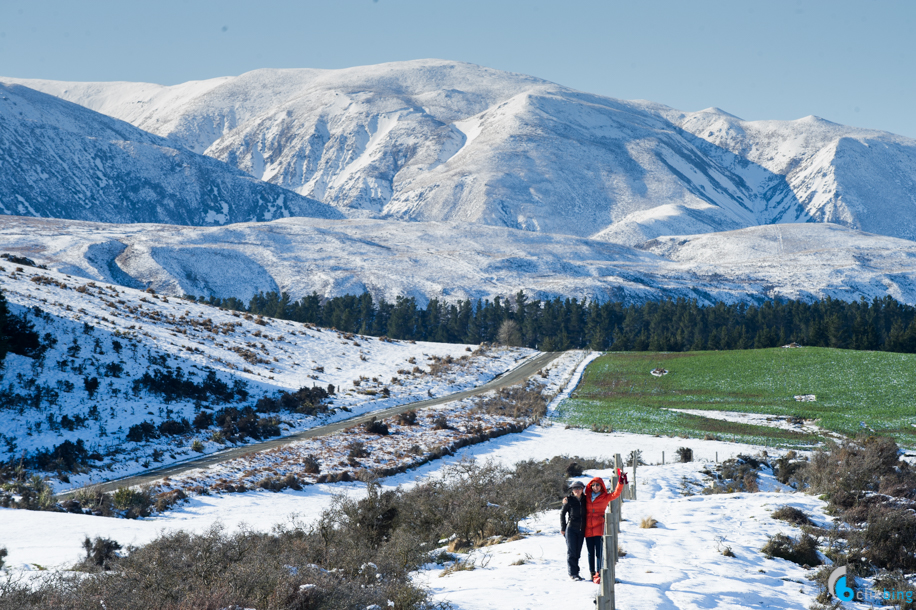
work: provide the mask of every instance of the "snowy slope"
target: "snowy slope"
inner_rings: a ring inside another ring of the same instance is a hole
[[[333,208],[253,178],[216,160],[191,152],[126,123],[21,85],[0,85],[0,213],[113,222],[165,222],[188,225],[209,225],[307,215],[338,219],[342,215]]]
[[[916,146],[914,140],[885,132],[844,126],[812,116],[793,121],[744,121],[714,108],[699,112],[683,114],[670,111],[666,114],[675,124],[712,144],[716,149],[728,151],[777,175],[783,176],[813,221],[844,224],[867,232],[913,239],[916,234],[916,217],[912,212],[916,203]]]
[[[11,79],[127,121],[191,149],[221,159],[261,179],[344,209],[351,216],[378,215],[403,219],[469,222],[583,236],[599,233],[608,240],[631,245],[659,236],[713,232],[779,222],[827,221],[889,236],[916,239],[916,221],[911,213],[916,172],[916,141],[886,133],[840,126],[811,117],[797,121],[745,122],[717,109],[688,114],[651,102],[629,102],[580,92],[536,78],[452,61],[421,60],[335,70],[257,70],[246,74],[166,87],[139,83],[80,83]]]
[[[450,301],[514,295],[519,289],[536,298],[568,297],[636,302],[667,297],[693,298],[704,304],[736,301],[751,302],[778,296],[810,300],[829,296],[846,300],[890,296],[907,303],[916,303],[916,242],[867,234],[836,225],[813,223],[759,226],[732,232],[655,239],[635,249],[599,240],[459,223],[408,223],[370,219],[334,221],[301,218],[206,228],[153,225],[111,225],[18,217],[0,217],[0,241],[5,251],[22,255],[71,275],[176,295],[235,297],[248,301],[257,291],[286,291],[295,299],[315,292],[326,297],[369,292],[376,298],[416,297],[421,304],[434,297]]]
[[[780,532],[798,536],[797,528],[769,516],[774,509],[787,504],[804,510],[822,527],[832,525],[821,499],[788,491],[767,475],[761,475],[761,493],[685,497],[681,493],[683,479],[703,483],[701,472],[717,454],[720,460],[742,453],[752,454],[761,448],[731,443],[622,434],[601,434],[556,426],[533,427],[524,432],[460,450],[456,455],[383,480],[382,485],[392,488],[437,475],[443,466],[469,456],[511,465],[520,460],[567,454],[606,459],[638,448],[652,465],[638,469],[638,500],[624,502],[620,541],[627,554],[617,565],[617,601],[620,608],[690,610],[697,608],[769,608],[805,610],[813,601],[817,589],[805,578],[810,572],[785,560],[764,558],[760,551],[768,536]],[[80,515],[0,509],[4,525],[1,543],[9,549],[8,564],[12,573],[29,575],[39,566],[69,568],[84,554],[80,544],[85,536],[104,536],[125,544],[144,544],[163,531],[179,528],[200,533],[218,521],[231,530],[242,524],[257,531],[269,531],[275,524],[287,522],[294,513],[303,524],[313,522],[339,491],[358,498],[366,492],[363,483],[315,484],[300,491],[260,492],[193,497],[189,503],[149,519],[128,520]],[[547,511],[521,523],[526,538],[479,549],[468,558],[477,568],[440,577],[442,568],[433,564],[415,577],[430,588],[436,600],[451,602],[457,610],[571,608],[590,609],[598,587],[588,582],[570,582],[566,576],[564,539],[559,534],[559,511]],[[656,465],[663,450],[669,455],[682,444],[694,448],[696,463]],[[652,516],[660,522],[657,529],[639,529],[640,518]],[[717,552],[717,543],[729,545],[737,557],[727,558]],[[589,471],[583,479],[611,474],[606,471]],[[580,566],[586,567],[586,556],[581,557]]]
[[[204,443],[203,454],[224,448],[206,429],[143,443],[125,441],[130,427],[146,421],[158,427],[165,419],[192,421],[202,409],[254,406],[261,397],[274,397],[303,388],[336,386],[328,414],[280,413],[280,430],[284,435],[363,413],[476,386],[513,367],[517,361],[535,352],[525,349],[482,350],[463,345],[403,342],[351,335],[290,322],[253,318],[198,304],[28,266],[17,266],[4,261],[0,268],[0,285],[14,315],[24,315],[49,347],[39,359],[9,353],[0,370],[0,395],[4,414],[0,426],[0,462],[40,450],[48,451],[65,441],[83,441],[88,452],[100,454],[89,473],[71,477],[75,485],[143,472],[152,460],[164,465],[199,455],[190,450],[195,439]],[[144,373],[175,375],[200,385],[209,373],[228,386],[247,392],[228,401],[173,399],[133,385]],[[427,375],[432,358],[451,356],[456,362],[438,375]],[[90,392],[88,381],[97,380],[97,389]]]

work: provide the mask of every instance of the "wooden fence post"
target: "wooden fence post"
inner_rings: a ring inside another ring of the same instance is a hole
[[[662,465],[666,464],[665,463],[665,458],[664,451],[662,451]]]
[[[606,509],[605,518],[605,530],[603,538],[603,564],[600,571],[601,583],[597,602],[598,610],[616,610],[615,589],[616,572],[615,567],[617,552],[617,525],[614,521],[615,514],[612,508],[614,503],[610,503]]]
[[[615,454],[614,460],[615,464],[615,473],[613,477],[613,485],[612,490],[615,489],[618,482],[616,473],[617,469],[621,469],[625,466],[621,457],[620,454]],[[621,514],[621,502],[617,500],[617,507],[618,519]],[[620,501],[622,499],[623,492],[621,493]],[[618,528],[617,532],[619,533],[619,521],[618,524]],[[616,558],[616,552],[615,555]]]
[[[637,486],[636,488],[637,478],[636,474],[637,468],[637,454],[634,450],[633,454],[632,473],[631,493],[629,499],[633,500],[637,500]]]

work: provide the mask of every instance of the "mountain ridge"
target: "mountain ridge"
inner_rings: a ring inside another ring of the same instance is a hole
[[[619,100],[575,90],[534,77],[444,60],[417,60],[335,70],[269,69],[168,87],[129,83],[68,83],[12,79],[113,114],[272,183],[333,205],[348,215],[408,220],[473,222],[536,231],[592,236],[632,246],[665,235],[724,231],[780,222],[826,221],[902,239],[916,239],[916,219],[893,217],[916,202],[916,141],[883,132],[847,127],[810,117],[794,121],[743,121],[716,107],[689,114],[652,102]]]
[[[206,225],[307,214],[340,219],[340,212],[321,203],[255,179],[212,158],[193,153],[130,124],[25,86],[0,84],[0,164],[4,171],[0,183],[0,213],[114,222],[165,222],[173,224]]]

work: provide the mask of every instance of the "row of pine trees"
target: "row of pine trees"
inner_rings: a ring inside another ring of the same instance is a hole
[[[811,302],[787,300],[702,306],[697,301],[681,299],[629,304],[571,299],[531,300],[521,291],[513,297],[448,303],[434,298],[421,307],[413,297],[399,297],[393,302],[374,300],[369,293],[328,298],[313,294],[294,301],[288,294],[269,293],[256,294],[247,305],[237,298],[199,300],[219,307],[333,328],[346,332],[397,339],[476,344],[494,342],[551,351],[579,348],[618,351],[684,351],[765,348],[796,342],[801,345],[916,353],[916,309],[888,297],[849,302],[833,299]]]

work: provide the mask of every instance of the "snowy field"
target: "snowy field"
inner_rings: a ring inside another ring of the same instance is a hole
[[[717,456],[721,460],[762,448],[723,442],[623,434],[603,434],[555,425],[539,426],[458,451],[456,455],[382,481],[384,486],[410,485],[420,478],[434,476],[447,464],[468,456],[511,464],[520,460],[566,454],[607,459],[639,448],[649,465],[638,469],[638,501],[624,502],[621,544],[628,554],[618,562],[618,607],[640,609],[779,608],[804,610],[817,592],[801,567],[781,559],[768,560],[759,552],[769,535],[779,532],[798,534],[794,527],[769,517],[770,512],[785,504],[803,509],[821,525],[829,525],[818,498],[790,492],[770,477],[761,474],[761,493],[682,496],[684,478],[696,492],[704,482],[700,471]],[[337,493],[361,495],[366,487],[362,482],[310,485],[302,491],[252,492],[193,498],[190,503],[155,517],[133,521],[67,514],[0,509],[0,544],[9,548],[8,566],[14,571],[69,567],[82,556],[81,543],[85,536],[106,536],[124,544],[143,544],[163,531],[180,528],[200,533],[218,522],[230,530],[243,525],[265,531],[294,517],[307,523],[315,519]],[[547,511],[524,522],[527,538],[474,551],[469,557],[479,567],[441,577],[442,568],[434,565],[416,576],[432,590],[436,599],[449,601],[458,609],[499,608],[591,608],[597,586],[587,582],[571,582],[566,577],[564,540],[559,533],[559,511]],[[696,461],[692,463],[659,465],[662,450],[670,457],[680,445],[693,448]],[[639,529],[639,520],[651,516],[659,521],[658,529]],[[719,554],[716,544],[730,546],[737,557],[729,558]],[[582,478],[611,475],[610,471],[589,471]],[[587,571],[586,555],[582,554],[581,569]],[[524,565],[509,565],[521,559]]]

